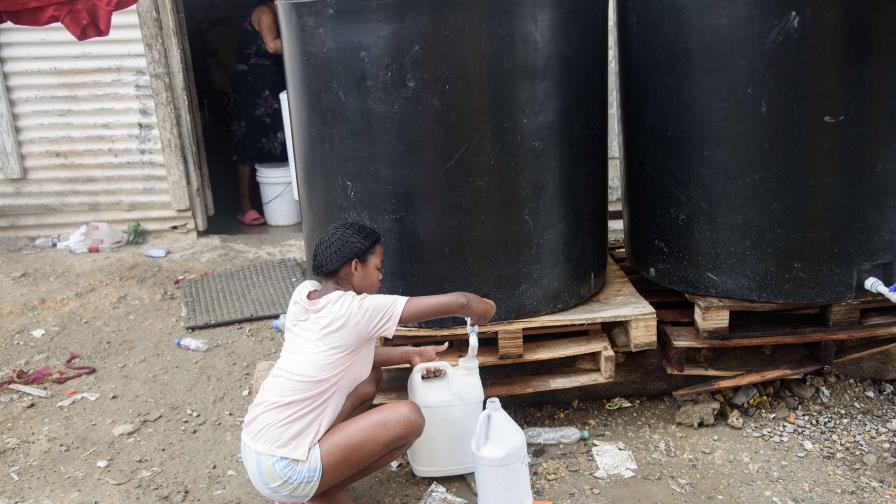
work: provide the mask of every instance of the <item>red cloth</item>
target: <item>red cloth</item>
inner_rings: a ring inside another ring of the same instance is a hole
[[[133,6],[138,0],[0,0],[0,24],[8,21],[18,25],[35,26],[44,26],[52,23],[59,22],[79,41],[108,35],[111,25],[111,17],[113,12]]]

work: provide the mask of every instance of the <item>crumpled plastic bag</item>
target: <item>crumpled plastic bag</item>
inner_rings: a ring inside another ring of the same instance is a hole
[[[607,479],[611,476],[620,476],[623,478],[629,478],[635,475],[634,471],[638,469],[637,464],[631,452],[625,449],[624,445],[620,442],[604,442],[595,440],[592,449],[592,454],[598,466],[598,471],[592,474],[601,479]]]
[[[95,252],[104,252],[113,250],[121,246],[125,243],[126,237],[124,233],[111,227],[108,223],[102,222],[92,222],[82,226],[68,236],[67,239],[59,241],[56,248],[62,249],[66,249],[76,253]]]
[[[439,484],[434,482],[428,489],[421,499],[418,504],[469,504],[466,500],[458,497],[452,494],[444,487]]]

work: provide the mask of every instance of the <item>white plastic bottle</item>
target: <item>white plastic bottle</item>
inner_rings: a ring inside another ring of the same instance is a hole
[[[205,352],[208,348],[208,344],[207,340],[202,339],[198,339],[190,337],[183,338],[174,338],[174,345],[187,350],[200,351]]]
[[[478,503],[483,504],[531,504],[533,500],[529,473],[526,437],[523,431],[502,408],[497,398],[489,398],[479,418],[474,438],[470,445],[474,460]]]
[[[572,444],[580,441],[589,439],[589,434],[587,430],[580,430],[573,427],[558,427],[554,428],[546,427],[525,428],[524,431],[528,444]]]

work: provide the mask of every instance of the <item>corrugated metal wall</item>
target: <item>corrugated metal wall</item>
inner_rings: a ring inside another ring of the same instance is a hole
[[[0,180],[0,234],[43,234],[70,229],[88,221],[105,221],[123,225],[136,220],[149,230],[194,221],[189,210],[174,211],[169,193],[168,177],[159,136],[138,19],[135,8],[114,14],[110,36],[79,43],[59,24],[39,28],[0,25],[0,65],[4,74],[26,177],[20,180]]]

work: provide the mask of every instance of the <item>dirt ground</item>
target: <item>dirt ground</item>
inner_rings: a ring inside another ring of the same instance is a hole
[[[108,253],[77,255],[55,250],[35,250],[26,240],[6,239],[0,243],[0,368],[6,376],[11,368],[61,367],[69,352],[79,352],[83,363],[97,366],[96,374],[59,385],[47,385],[51,398],[34,398],[8,390],[0,392],[0,503],[166,503],[170,502],[265,503],[252,488],[239,461],[239,432],[256,361],[276,359],[280,340],[266,320],[196,331],[190,335],[210,340],[209,352],[189,352],[172,347],[172,338],[188,334],[180,325],[180,304],[173,277],[243,264],[259,259],[304,256],[302,238],[288,235],[233,237],[154,234],[148,244]],[[741,431],[719,419],[715,425],[695,429],[674,423],[680,404],[669,396],[650,397],[626,396],[634,407],[609,411],[599,398],[566,403],[510,406],[510,413],[523,426],[572,425],[591,430],[595,439],[625,443],[639,465],[632,479],[597,479],[589,443],[530,449],[535,497],[556,503],[601,502],[744,502],[797,503],[886,502],[895,496],[896,401],[890,384],[852,381],[832,374],[826,382],[831,398],[826,404],[817,397],[803,401],[788,422],[763,410],[746,419]],[[416,503],[433,480],[415,478],[406,465],[395,472],[385,469],[349,490],[362,503]],[[67,388],[100,394],[95,401],[84,399],[66,407],[57,407]],[[438,481],[458,495],[476,502],[464,478],[445,478]],[[168,248],[173,252],[165,259],[144,258],[141,251],[151,246]],[[115,437],[113,427],[131,423],[137,431]],[[633,359],[619,364],[621,371],[638,362]],[[39,328],[47,333],[40,338],[30,334]]]

